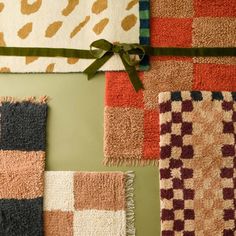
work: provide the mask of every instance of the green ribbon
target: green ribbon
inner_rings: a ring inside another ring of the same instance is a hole
[[[48,57],[60,57],[71,58],[90,59],[94,59],[94,56],[92,56],[90,51],[88,50],[73,49],[57,48],[48,48],[30,47],[0,47],[0,55],[3,56],[29,56]]]
[[[235,48],[156,48],[149,46],[145,45],[118,43],[113,44],[103,39],[95,41],[90,45],[90,49],[91,55],[97,58],[88,68],[83,71],[88,75],[88,79],[91,79],[97,72],[114,54],[118,54],[120,57],[131,82],[135,90],[137,91],[143,88],[143,84],[139,78],[136,67],[145,55],[158,56],[189,56],[193,57],[216,56],[235,56],[236,54]],[[131,57],[136,54],[135,58]],[[98,49],[93,51],[93,48]]]
[[[236,56],[236,48],[234,47],[227,47],[223,48],[223,47],[204,48],[200,47],[196,48],[183,48],[163,47],[156,47],[144,46],[145,51],[146,55],[155,56],[169,56],[188,57],[226,57],[224,56],[231,57]]]
[[[91,53],[96,59],[88,68],[84,70],[84,73],[88,75],[88,79],[91,79],[97,72],[114,54],[118,54],[120,57],[131,82],[135,90],[137,91],[143,88],[143,85],[139,78],[136,68],[136,67],[143,58],[145,54],[145,51],[143,47],[137,44],[129,44],[121,43],[123,44],[117,43],[113,44],[103,39],[99,39],[101,40],[94,41],[90,46],[90,51]],[[137,57],[131,57],[135,55],[135,54],[139,56]],[[95,50],[92,49],[95,48]]]
[[[113,44],[104,39],[99,40],[95,41],[90,45],[90,50],[72,49],[60,48],[18,47],[0,47],[0,55],[5,56],[27,56],[50,57],[58,57],[88,59],[95,59],[95,61],[87,68],[84,71],[87,75],[90,80],[106,62],[115,54],[119,55],[131,82],[135,90],[137,91],[143,88],[143,84],[139,78],[136,68],[145,55],[154,56],[170,56],[193,57],[205,57],[230,56],[228,57],[236,56],[236,48],[230,47],[232,48],[187,48],[153,47],[146,45],[133,44],[121,43],[115,43]]]

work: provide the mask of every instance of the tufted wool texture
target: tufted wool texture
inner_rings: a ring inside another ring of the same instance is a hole
[[[44,187],[43,183],[45,162],[46,132],[46,127],[47,109],[46,98],[36,100],[32,98],[22,101],[18,101],[12,98],[8,97],[6,98],[1,98],[0,113],[1,118],[0,121],[0,187],[0,235],[5,236],[15,236],[32,235],[39,236],[43,235],[43,195]]]
[[[140,73],[145,89],[136,93],[133,89],[129,81],[127,74],[122,72],[106,72],[106,87],[104,121],[104,148],[105,164],[110,165],[128,164],[135,165],[139,165],[158,164],[159,154],[159,126],[158,122],[159,112],[156,108],[158,107],[157,96],[159,92],[171,91],[194,90],[222,91],[236,91],[236,59],[229,57],[198,58],[168,57],[151,57],[151,71]],[[151,3],[151,46],[168,47],[236,47],[236,0],[153,0]]]
[[[126,236],[135,236],[134,219],[134,212],[133,189],[134,174],[131,172],[124,173],[120,172],[103,172],[101,173],[91,172],[47,171],[45,175],[45,190],[44,213],[44,230],[45,236]]]
[[[150,35],[149,28],[149,0],[121,0],[117,1],[111,0],[61,0],[57,2],[53,0],[36,0],[32,1],[24,0],[15,2],[6,0],[1,0],[0,7],[1,22],[6,22],[0,24],[0,46],[17,47],[36,47],[59,48],[89,49],[90,44],[94,41],[100,39],[105,39],[111,42],[134,43],[148,44]],[[94,60],[73,58],[61,58],[30,57],[0,56],[0,73],[27,73],[31,72],[35,73],[72,72],[81,72],[93,62]],[[103,66],[101,70],[124,70],[124,66],[117,54]],[[142,63],[143,69],[146,69],[149,59],[145,58]],[[9,17],[13,19],[10,22]]]
[[[160,120],[160,183],[161,213],[161,236],[168,236],[181,235],[186,236],[210,235],[221,236],[235,236],[236,232],[236,164],[235,154],[236,138],[236,92],[228,92],[186,91],[184,92],[165,92],[159,94]]]

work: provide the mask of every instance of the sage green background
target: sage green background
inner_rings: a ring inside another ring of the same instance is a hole
[[[113,168],[106,167],[102,165],[103,155],[103,118],[104,96],[104,83],[105,79],[103,74],[98,75],[92,81],[87,81],[86,77],[82,74],[29,74],[25,75],[21,74],[2,74],[0,77],[0,96],[14,96],[19,97],[38,96],[45,95],[49,96],[48,138],[47,139],[48,144],[47,157],[47,170],[69,170],[92,171],[105,171],[118,170],[123,171],[130,170],[134,170],[136,175],[135,183],[136,221],[137,236],[160,236],[159,204],[158,177],[158,171],[157,167]]]

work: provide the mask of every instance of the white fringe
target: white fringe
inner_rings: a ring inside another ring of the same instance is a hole
[[[47,103],[48,99],[48,97],[46,96],[42,96],[38,98],[34,97],[23,98],[19,98],[8,96],[4,96],[6,97],[1,96],[0,99],[0,104],[7,102],[14,104],[14,103],[23,102],[29,102],[39,104],[43,104]]]
[[[134,181],[135,175],[133,171],[129,171],[125,173],[126,177],[124,178],[126,179],[125,183],[126,193],[126,235],[129,236],[135,236],[135,215],[134,208],[135,210],[134,197]]]

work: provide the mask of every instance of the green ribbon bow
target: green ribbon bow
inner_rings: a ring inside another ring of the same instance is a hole
[[[135,90],[137,91],[143,88],[143,84],[139,78],[138,73],[136,69],[137,64],[138,65],[145,55],[145,50],[142,46],[137,44],[133,44],[117,43],[113,44],[104,39],[99,39],[101,40],[94,41],[90,46],[90,53],[96,58],[97,58],[91,65],[84,70],[84,73],[88,75],[88,79],[91,79],[98,71],[113,55],[118,54],[120,57],[131,82]]]

